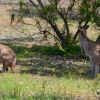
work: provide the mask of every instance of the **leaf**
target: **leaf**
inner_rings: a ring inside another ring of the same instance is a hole
[[[59,46],[59,50],[66,52],[62,47],[63,46]]]

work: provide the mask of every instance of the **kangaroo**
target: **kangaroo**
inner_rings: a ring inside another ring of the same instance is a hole
[[[9,67],[10,67],[11,70],[14,74],[16,71],[15,67],[16,65],[16,57],[14,51],[10,48],[9,47],[2,44],[0,44],[0,60],[3,64],[3,72],[7,72]]]
[[[96,42],[91,40],[86,36],[87,34],[87,30],[89,27],[89,25],[85,25],[87,26],[79,26],[79,34],[80,38],[79,42],[81,47],[83,48],[85,52],[89,57],[92,67],[92,74],[95,76],[97,76],[99,72],[100,57],[100,45]]]

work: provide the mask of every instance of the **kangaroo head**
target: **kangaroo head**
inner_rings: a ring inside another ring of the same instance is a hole
[[[87,26],[79,26],[79,34],[82,36],[86,36],[87,32],[86,31],[89,27],[89,25],[85,25]]]

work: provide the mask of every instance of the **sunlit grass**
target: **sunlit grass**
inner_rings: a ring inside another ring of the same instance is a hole
[[[37,76],[33,76],[29,74],[14,74],[8,73],[6,74],[1,74],[0,79],[0,94],[1,100],[6,100],[5,96],[6,97],[11,98],[15,98],[17,100],[17,96],[19,98],[25,99],[23,98],[30,98],[36,100],[33,98],[38,98],[38,100],[47,100],[45,99],[55,100],[54,97],[58,100],[66,100],[63,98],[70,98],[71,100],[77,98],[81,98],[79,99],[85,98],[85,100],[96,100],[96,98],[98,90],[100,90],[100,83],[98,79],[97,78],[93,79],[88,79],[84,77],[83,78],[81,77],[75,78],[75,76],[69,75],[69,77],[63,77],[59,78],[55,77]]]

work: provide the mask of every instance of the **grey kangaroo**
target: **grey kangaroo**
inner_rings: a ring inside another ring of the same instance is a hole
[[[85,25],[87,26],[79,26],[79,32],[80,30],[79,34],[80,38],[79,43],[80,41],[80,45],[84,50],[85,52],[89,57],[92,67],[92,74],[95,76],[97,76],[99,72],[100,58],[100,46],[97,42],[90,40],[87,36],[87,30],[89,27],[89,25]]]
[[[16,71],[15,67],[16,65],[16,57],[14,51],[10,48],[9,47],[2,44],[0,44],[0,60],[3,64],[3,72],[7,72],[9,67],[10,67],[11,70],[14,74]]]

